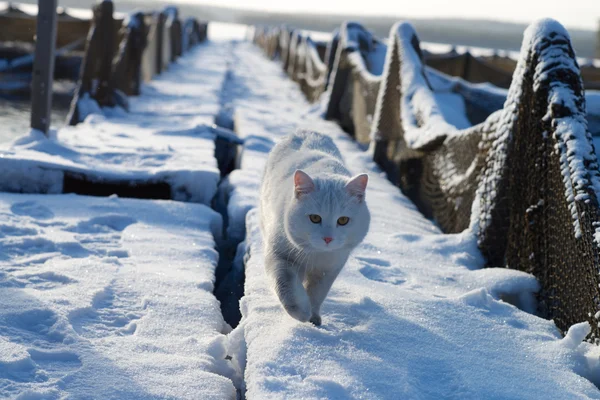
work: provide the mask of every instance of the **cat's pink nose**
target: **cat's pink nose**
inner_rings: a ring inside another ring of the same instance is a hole
[[[328,237],[324,237],[323,240],[327,243],[325,244],[329,244],[333,239],[334,238]]]

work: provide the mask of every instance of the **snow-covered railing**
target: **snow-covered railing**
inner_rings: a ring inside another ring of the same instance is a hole
[[[328,88],[331,80],[331,76],[333,72],[333,67],[335,62],[335,58],[337,53],[337,48],[339,43],[340,35],[339,29],[336,29],[333,33],[330,41],[328,42],[324,59],[327,66],[326,88]]]
[[[195,18],[189,17],[184,20],[181,34],[182,36],[182,53],[186,52],[194,46],[202,41],[206,40],[207,36],[207,23],[199,23]]]
[[[34,34],[36,31],[36,20],[38,12],[38,8],[37,4],[21,4],[13,2],[0,2],[0,25],[2,28],[0,31],[0,42],[12,42],[18,45],[34,44]],[[89,30],[92,13],[86,10],[65,8],[58,6],[57,10],[58,24],[59,28],[57,34],[56,49],[61,48],[77,41],[81,38],[84,38]],[[76,50],[83,50],[83,44],[79,43]],[[122,15],[117,13],[116,18],[121,19]]]
[[[162,13],[164,20],[165,27],[164,28],[165,38],[163,41],[163,45],[167,51],[167,59],[165,65],[176,60],[182,53],[182,40],[181,36],[182,32],[181,22],[179,18],[179,13],[177,7],[171,6],[166,6]]]
[[[381,81],[381,77],[387,46],[377,39],[374,35],[359,24],[354,22],[350,22],[342,25],[339,32],[339,37],[330,79],[331,93],[326,113],[326,118],[340,121],[342,127],[351,133],[360,143],[368,143],[371,123],[375,109],[375,102]]]
[[[140,92],[141,80],[137,77],[141,77],[142,54],[147,42],[144,26],[144,17],[143,13],[139,12],[128,16],[127,20],[122,26],[119,35],[124,38],[120,42],[115,64],[113,77],[115,88],[121,91],[126,95],[139,95]]]
[[[117,103],[112,89],[111,74],[112,62],[115,52],[116,34],[114,28],[113,12],[114,8],[112,1],[103,1],[95,6],[92,24],[89,31],[85,51],[85,55],[80,70],[80,76],[78,86],[73,98],[71,109],[67,121],[71,126],[80,122],[79,101],[87,92],[100,106],[113,106]],[[125,107],[127,104],[119,104]]]
[[[291,42],[292,36],[294,31],[283,27],[279,32],[278,45],[280,53],[280,60],[282,63],[283,70],[285,71],[287,70],[289,53]]]
[[[302,33],[298,30],[294,30],[291,34],[287,60],[285,72],[293,79],[295,74],[297,55],[300,45],[302,41]]]
[[[340,79],[341,69],[337,55],[329,93],[329,107],[338,106],[338,114],[327,112],[329,117],[338,120],[358,141],[356,117],[367,119],[360,101],[375,107],[373,122],[369,123],[373,156],[391,180],[402,188],[425,214],[435,219],[445,232],[469,231],[478,238],[478,245],[489,266],[504,266],[532,273],[541,282],[537,313],[554,320],[563,333],[576,322],[589,321],[592,327],[591,340],[598,341],[600,334],[600,230],[599,194],[600,174],[592,140],[587,124],[586,104],[581,73],[567,31],[555,21],[543,20],[530,26],[525,34],[520,57],[508,93],[489,87],[483,89],[456,78],[450,78],[426,66],[418,37],[410,24],[398,24],[392,28],[381,79],[365,66],[369,56],[349,56],[345,79]],[[376,102],[364,91],[356,91],[355,81],[378,82]],[[343,25],[337,54],[344,54],[345,33]],[[343,96],[346,96],[346,109],[340,112]],[[349,79],[352,70],[361,79]]]
[[[267,56],[272,59],[277,55],[279,55],[279,50],[280,46],[279,42],[280,38],[279,34],[280,28],[276,27],[256,26],[253,30],[253,41],[263,48]]]
[[[176,7],[166,7],[162,12],[144,14],[139,12],[126,16],[120,26],[114,21],[114,6],[112,1],[104,1],[94,6],[94,15],[88,36],[77,89],[73,99],[68,119],[69,125],[75,125],[83,120],[80,109],[80,100],[90,98],[100,106],[111,107],[117,105],[127,110],[128,106],[126,95],[138,95],[142,81],[147,81],[167,68],[168,64],[176,60],[184,50],[188,50],[190,46],[206,38],[206,23],[202,24],[188,20],[183,28]]]
[[[370,126],[375,106],[375,101],[380,83],[386,49],[385,45],[357,22],[344,23],[338,32],[328,44],[322,47],[325,51],[320,56],[318,46],[308,35],[299,30],[290,30],[285,27],[273,29],[262,27],[254,29],[254,42],[264,49],[268,57],[273,58],[279,55],[282,61],[284,71],[299,84],[304,93],[310,101],[317,101],[323,92],[331,85],[331,94],[326,118],[339,120],[345,129],[354,133],[357,140],[364,143],[369,141]],[[349,110],[354,111],[351,116]]]
[[[443,103],[435,99],[431,75],[424,72],[417,35],[405,24],[398,27],[394,44],[399,51],[391,51],[386,66],[386,80],[393,76],[381,90],[376,121],[373,127],[376,161],[392,174],[424,212],[435,218],[446,232],[459,232],[468,228],[477,234],[479,246],[489,266],[505,266],[530,272],[540,279],[539,314],[553,319],[563,332],[577,322],[588,320],[593,328],[591,339],[598,339],[598,313],[600,309],[599,272],[600,261],[596,229],[599,224],[598,209],[598,166],[587,124],[582,80],[568,34],[558,23],[546,20],[533,25],[526,32],[518,65],[503,109],[493,113],[483,122],[470,128],[458,129],[442,121],[445,116],[434,110]],[[445,133],[446,137],[438,146],[436,138]]]
[[[327,67],[319,55],[316,43],[308,35],[304,35],[300,37],[301,42],[297,49],[294,70],[294,75],[291,77],[298,82],[303,92],[310,101],[316,101],[324,91],[326,85]]]
[[[298,30],[289,30],[281,28],[278,40],[284,69],[291,78],[299,83],[302,90],[310,101],[317,101],[322,93],[329,88],[331,93],[326,114],[327,119],[337,119],[345,129],[354,134],[357,140],[364,143],[369,141],[370,126],[374,111],[376,98],[380,82],[386,50],[386,46],[358,23],[350,22],[342,25],[339,31],[327,45],[322,47],[325,49],[322,59],[316,43],[307,35]],[[271,31],[265,29],[256,31],[255,43],[270,43]]]

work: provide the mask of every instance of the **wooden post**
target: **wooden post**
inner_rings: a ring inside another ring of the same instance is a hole
[[[596,43],[596,58],[600,59],[600,20],[598,20],[597,36]]]
[[[55,60],[55,50],[57,30],[57,15],[56,10],[57,4],[57,0],[38,0],[38,8],[35,53],[33,69],[32,86],[31,115],[31,128],[44,132],[47,136],[51,120],[50,115],[52,104],[52,89]]]
[[[164,43],[164,33],[166,18],[164,12],[158,13],[158,18],[156,36],[157,41],[156,46],[156,60],[155,58],[156,66],[156,70],[157,74],[162,73],[163,69],[167,69],[163,62],[163,55],[164,49],[163,51]]]
[[[77,88],[72,100],[69,114],[67,118],[68,125],[77,125],[83,118],[79,113],[78,105],[80,100],[86,93],[93,99],[97,101],[98,105],[111,107],[115,105],[115,100],[112,76],[113,60],[115,52],[115,26],[113,16],[113,3],[109,0],[105,0],[93,6],[93,19],[87,39],[84,57],[80,69],[80,75]]]
[[[105,0],[98,5],[94,12],[99,14],[97,21],[101,31],[100,44],[100,59],[96,60],[98,67],[98,86],[94,97],[100,106],[114,106],[112,81],[111,80],[113,60],[116,51],[115,46],[115,27],[113,14],[114,8],[113,2],[109,0]]]
[[[142,59],[144,50],[147,42],[146,31],[146,27],[143,13],[138,12],[129,16],[129,23],[121,27],[121,34],[122,38],[115,64],[114,64],[112,77],[113,81],[113,89],[118,89],[128,96],[140,94],[140,90],[142,77]]]

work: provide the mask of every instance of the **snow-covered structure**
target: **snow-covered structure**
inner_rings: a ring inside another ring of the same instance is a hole
[[[241,43],[234,48],[237,60],[232,73],[244,93],[234,100],[236,131],[244,141],[240,169],[230,174],[229,229],[242,223],[246,238],[238,248],[235,264],[245,275],[244,294],[240,302],[241,322],[229,335],[229,354],[243,379],[241,390],[246,399],[335,399],[354,398],[373,399],[404,398],[408,399],[555,398],[598,397],[597,369],[600,347],[581,342],[589,331],[589,323],[574,325],[564,339],[553,322],[528,313],[535,310],[534,294],[540,289],[537,280],[530,274],[508,268],[482,268],[484,261],[471,232],[444,235],[435,223],[425,218],[407,198],[388,180],[368,154],[334,122],[322,119],[322,108],[307,101],[298,85],[249,43]],[[324,304],[323,325],[319,327],[301,323],[288,316],[270,287],[264,268],[264,256],[256,209],[256,196],[269,145],[298,128],[316,130],[331,136],[353,173],[370,173],[367,201],[372,213],[370,233],[353,254],[332,288]]]
[[[137,153],[147,156],[139,164],[162,168],[193,153],[215,169],[219,140],[229,140],[240,146],[234,170],[225,169],[210,210],[206,205],[174,201],[87,197],[79,195],[0,194],[0,398],[88,398],[267,399],[358,398],[367,399],[600,398],[600,347],[583,341],[591,329],[587,322],[574,324],[563,338],[553,322],[534,315],[539,282],[530,274],[507,268],[485,268],[473,229],[457,234],[444,234],[436,223],[428,219],[389,181],[364,147],[351,139],[336,122],[322,119],[322,106],[309,103],[298,85],[249,42],[211,40],[178,60],[165,74],[142,87],[142,96],[130,99],[131,111],[125,118],[119,110],[105,108],[76,127],[61,129],[48,140],[34,133],[0,150],[0,154],[35,152],[40,159],[58,157],[75,163],[88,160],[97,151],[96,167],[117,168],[106,154]],[[353,173],[370,173],[367,200],[372,213],[371,231],[349,259],[324,304],[323,326],[318,327],[289,318],[267,283],[256,208],[262,171],[273,143],[298,128],[310,128],[331,136]],[[433,93],[417,92],[440,106],[426,114],[445,119],[456,131],[457,148],[473,117],[485,121],[485,110],[502,109],[501,92],[485,105],[485,87],[474,88],[438,74],[427,74]],[[449,155],[452,142],[447,136],[439,148],[422,147],[412,153],[418,163],[432,154]],[[229,246],[238,246],[232,264],[222,282],[215,281]],[[201,127],[213,120],[220,126],[233,126],[238,138],[223,129]],[[226,313],[241,312],[240,324],[229,326]],[[406,136],[406,146],[420,146],[414,131]],[[423,130],[423,138],[438,138],[436,130]],[[222,136],[210,147],[208,131]],[[464,169],[463,157],[456,154],[456,170]],[[489,121],[501,125],[500,111]],[[197,179],[193,186],[213,187]],[[471,102],[481,105],[474,113]]]
[[[289,45],[287,41],[288,36],[287,31],[282,30],[279,36],[281,39],[277,42],[281,45],[281,52],[287,56],[284,66],[285,70],[292,79],[298,82],[303,92],[310,101],[314,101],[318,100],[325,90],[327,85],[328,67],[324,60],[326,49],[326,45],[322,43],[318,43],[312,40],[309,35],[304,34],[298,30],[292,31],[289,37]]]
[[[409,23],[399,23],[392,28],[385,45],[358,24],[348,23],[341,26],[328,94],[326,117],[337,120],[358,142],[369,142],[374,159],[387,174],[417,205],[422,212],[435,219],[445,232],[471,231],[478,239],[478,245],[489,266],[505,266],[534,274],[541,283],[537,313],[552,319],[563,332],[576,323],[587,320],[594,327],[589,339],[598,340],[600,301],[600,253],[597,229],[600,224],[598,203],[599,171],[586,113],[599,114],[598,110],[587,107],[580,70],[567,31],[556,21],[542,20],[531,25],[525,33],[520,56],[508,91],[485,84],[476,85],[441,73],[426,65],[417,34]],[[595,95],[589,94],[590,104],[596,104]]]
[[[328,119],[338,120],[343,128],[352,134],[359,143],[368,143],[371,123],[375,109],[375,102],[379,89],[387,46],[378,39],[374,35],[359,24],[354,22],[349,22],[341,26],[330,78],[331,83],[329,100],[325,116]]]
[[[129,111],[118,106],[110,107],[100,102],[84,90],[77,102],[78,116],[85,120],[81,123],[54,131],[47,137],[41,132],[33,131],[28,135],[0,146],[0,191],[17,193],[46,194],[73,193],[104,196],[116,194],[122,197],[169,199],[210,204],[217,190],[220,175],[215,154],[215,131],[211,126],[220,108],[218,93],[224,79],[226,60],[222,57],[226,50],[212,44],[213,52],[201,60],[189,58],[170,65],[170,76],[160,76],[143,86],[140,96],[125,97]],[[185,79],[191,73],[198,78],[193,83]],[[193,49],[186,48],[186,53],[199,51],[197,47]]]

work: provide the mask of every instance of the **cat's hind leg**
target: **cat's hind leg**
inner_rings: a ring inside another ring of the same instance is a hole
[[[292,317],[301,322],[307,322],[311,316],[311,303],[304,287],[302,284],[303,276],[298,276],[304,271],[298,271],[296,267],[290,263],[280,259],[275,256],[270,256],[265,258],[267,271],[271,274],[275,285],[275,291],[286,312]]]

